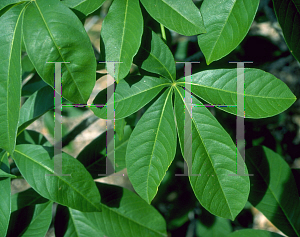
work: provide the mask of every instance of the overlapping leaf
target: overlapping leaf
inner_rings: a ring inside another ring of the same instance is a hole
[[[0,10],[1,10],[7,6],[10,5],[26,1],[27,0],[2,0],[0,3]]]
[[[105,0],[64,0],[63,3],[70,8],[74,9],[81,12],[82,13],[86,16],[92,13],[101,7]]]
[[[90,95],[95,84],[96,68],[96,61],[90,40],[77,16],[71,10],[58,0],[49,1],[47,0],[35,0],[27,7],[24,18],[23,30],[24,36],[24,41],[28,55],[36,69],[38,73],[45,82],[54,87],[54,80],[55,64],[49,62],[69,62],[67,63],[62,63],[62,95],[67,99],[75,103],[86,103]]]
[[[67,206],[83,211],[91,212],[92,211],[102,211],[99,205],[100,197],[99,193],[92,178],[81,163],[69,155],[65,153],[62,154],[62,174],[71,174],[71,176],[62,176],[54,172],[54,160],[50,158],[49,154],[42,146],[34,145],[18,145],[13,156],[17,166],[21,173],[32,188],[36,190],[39,194],[48,199]],[[45,174],[53,174],[50,176]]]
[[[118,82],[125,77],[129,73],[134,55],[137,53],[140,46],[143,30],[143,19],[141,11],[138,0],[115,0],[112,4],[107,15],[104,20],[101,31],[101,36],[103,40],[105,53],[105,62],[119,62],[121,63],[116,63],[114,67],[107,67],[108,71],[115,79]]]
[[[254,237],[252,236],[259,237],[282,237],[282,235],[273,232],[265,231],[267,230],[250,229],[243,229],[234,232],[227,236],[230,237]]]
[[[168,28],[177,32],[180,34],[189,36],[193,35],[197,35],[206,32],[201,14],[199,10],[194,4],[192,0],[156,0],[152,1],[146,0],[140,0],[147,11],[154,19]]]
[[[21,88],[21,40],[22,34],[21,29],[23,18],[24,4],[13,7],[2,16],[1,15],[0,21],[1,31],[6,33],[1,34],[0,39],[0,49],[1,53],[0,66],[0,108],[1,106],[0,115],[0,147],[11,153],[14,151],[20,110]]]
[[[145,29],[144,33],[141,47],[138,53],[134,59],[134,63],[143,69],[150,72],[158,74],[173,81],[177,80],[176,79],[176,71],[174,58],[171,51],[168,47],[163,41],[155,32]]]
[[[115,111],[115,119],[118,119],[126,117],[132,114],[140,109],[148,103],[166,86],[171,83],[169,80],[162,78],[160,79],[152,77],[144,76],[131,76],[123,80],[117,85],[114,95],[114,97],[112,97],[107,101],[107,95],[106,90],[102,90],[96,97],[92,103],[100,106],[98,108],[90,107],[90,108],[94,113],[97,116],[103,119],[114,119],[112,118],[107,118],[107,107],[109,106],[114,107]]]
[[[299,62],[300,62],[300,0],[273,0],[273,4],[276,15],[279,23],[282,29],[283,34],[286,42],[290,50],[290,51]]]
[[[150,203],[156,194],[159,186],[167,170],[174,158],[176,149],[176,131],[172,105],[172,90],[168,89],[152,104],[139,121],[134,130],[129,140],[126,155],[126,165],[129,178],[136,192],[145,200]]]
[[[291,106],[295,102],[296,98],[287,85],[273,75],[258,69],[245,69],[244,72],[245,79],[244,84],[244,90],[245,118],[262,118],[276,115],[282,112]],[[206,70],[192,75],[192,92],[209,103],[217,105],[224,105],[221,107],[215,106],[220,109],[233,114],[237,114],[237,69],[218,69],[216,70]],[[184,84],[184,78],[179,80],[180,84]]]
[[[205,56],[207,64],[222,58],[228,54],[237,47],[244,38],[249,30],[254,18],[259,4],[259,0],[212,0],[208,1],[204,1],[200,9],[202,14],[207,33],[198,36],[198,42],[201,49]]]
[[[249,178],[245,176],[234,175],[237,169],[242,169],[245,167],[236,167],[245,164],[239,154],[237,154],[235,145],[228,134],[206,107],[202,106],[201,102],[194,98],[192,102],[202,107],[193,107],[191,116],[191,130],[192,144],[185,143],[185,115],[188,111],[184,99],[184,90],[181,88],[176,88],[175,101],[175,110],[178,134],[183,155],[189,153],[192,160],[190,169],[193,174],[189,173],[189,177],[191,185],[197,198],[203,207],[213,214],[225,218],[234,220],[237,215],[244,207],[249,194]],[[188,165],[191,162],[187,160]]]
[[[266,147],[254,147],[246,151],[246,161],[249,172],[254,175],[250,177],[251,187],[249,198],[250,203],[265,215],[276,227],[289,236],[300,236],[300,203],[296,184],[291,171],[287,163],[277,154],[268,148]]]

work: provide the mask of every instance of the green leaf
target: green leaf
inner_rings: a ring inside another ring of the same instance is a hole
[[[30,96],[22,106],[20,112],[20,117],[18,127],[19,125],[18,131],[18,135],[24,131],[26,127],[27,127],[37,119],[39,118],[48,111],[54,107],[53,97],[54,91],[50,86],[46,86],[41,89]],[[43,103],[40,102],[43,101]]]
[[[23,85],[22,86],[22,97],[28,97],[32,95],[35,92],[39,90],[48,85],[48,84],[45,83],[37,73],[35,73],[31,79],[28,82]]]
[[[126,162],[125,160],[128,142],[132,131],[131,127],[128,125],[126,125],[124,129],[124,135],[122,139],[120,141],[118,134],[116,134],[115,145],[115,171],[117,172],[125,168],[126,168]]]
[[[283,34],[286,42],[290,51],[296,59],[300,62],[300,0],[273,0],[273,4],[276,15],[279,23],[282,29]]]
[[[104,237],[104,235],[98,225],[95,225],[96,221],[92,219],[88,219],[82,212],[69,208],[59,205],[58,204],[55,220],[55,236],[60,237],[62,236],[67,237],[92,237],[90,236]]]
[[[110,8],[108,13],[103,22],[101,31],[101,35],[104,45],[104,53],[106,62],[122,62],[120,63],[116,63],[114,67],[107,67],[109,74],[114,77],[117,82],[126,77],[130,70],[132,63],[134,55],[137,53],[140,46],[143,30],[143,19],[141,11],[138,0],[114,0]]]
[[[296,98],[287,85],[273,75],[258,69],[244,69],[244,75],[245,79],[244,84],[244,90],[245,118],[263,118],[276,115],[282,112],[291,106],[295,102]],[[209,103],[216,105],[233,105],[236,107],[225,107],[215,106],[218,108],[232,114],[237,115],[237,69],[219,69],[215,70],[209,70],[200,72],[192,75],[192,93],[193,93]],[[185,83],[183,78],[177,81],[182,85]]]
[[[45,203],[49,201],[50,200],[46,199],[38,194],[34,189],[30,188],[22,192],[16,193],[15,194],[11,196],[11,212],[17,211],[18,210],[27,206]]]
[[[0,21],[1,31],[6,33],[0,35],[0,48],[1,54],[0,65],[0,104],[1,108],[0,113],[0,147],[11,153],[14,151],[20,110],[21,94],[21,38],[22,36],[21,27],[23,19],[24,4],[22,4],[14,7],[1,16]]]
[[[106,0],[65,0],[61,2],[63,3],[70,8],[74,9],[81,12],[82,13],[86,16],[87,16],[95,11],[100,8],[105,1]]]
[[[134,59],[134,63],[143,69],[150,72],[158,74],[173,81],[177,80],[176,79],[176,71],[174,58],[171,51],[168,47],[163,41],[155,32],[145,29],[142,41],[143,42],[138,53],[137,54]]]
[[[124,188],[105,184],[97,183],[102,199],[101,201],[102,205],[102,212],[94,213],[82,213],[89,221],[100,228],[106,236],[113,237],[117,237],[124,236],[128,237],[147,236],[167,236],[166,229],[166,224],[164,219],[158,211],[152,206],[148,204],[134,193]]]
[[[160,184],[174,158],[176,149],[176,129],[172,105],[172,89],[168,89],[153,103],[138,122],[129,140],[126,155],[126,165],[129,178],[136,192],[145,200],[150,203],[155,196],[158,190]]]
[[[198,220],[197,219],[196,226],[196,232],[198,237],[216,237],[214,236],[222,237],[226,237],[232,232],[232,228],[230,223],[228,219],[224,219],[219,217],[215,217],[212,223],[203,223]]]
[[[249,202],[260,211],[278,228],[284,233],[289,236],[300,236],[300,205],[297,187],[291,171],[288,164],[276,153],[266,147],[254,147],[246,151],[246,161],[249,172],[255,175],[250,177],[251,187],[249,198]]]
[[[68,63],[62,63],[62,96],[75,103],[86,103],[94,87],[96,79],[96,61],[90,40],[84,29],[81,22],[71,10],[58,0],[53,0],[50,2],[47,0],[35,0],[27,7],[24,18],[23,30],[24,36],[24,41],[28,55],[38,73],[44,81],[54,88],[54,80],[55,64],[46,62],[70,62]]]
[[[58,176],[59,174],[51,176],[45,174],[56,174],[54,171],[54,160],[50,158],[48,153],[44,147],[36,145],[18,145],[14,153],[13,157],[19,170],[30,186],[42,196],[53,201],[79,210],[88,212],[95,211],[101,211],[99,204],[100,198],[99,193],[92,178],[81,163],[69,155],[65,153],[62,154],[62,174],[71,174],[71,176]]]
[[[17,138],[16,144],[18,145],[21,144],[31,144],[47,146],[51,147],[52,145],[43,135],[43,134],[33,130],[24,130]]]
[[[259,237],[281,237],[283,236],[273,232],[270,232],[265,230],[249,229],[242,229],[244,230],[239,230],[234,232],[227,236],[230,237],[254,237],[252,236]]]
[[[119,140],[122,140],[124,135],[124,130],[126,123],[125,119],[118,119],[120,120],[115,120],[115,130]]]
[[[114,106],[115,112],[115,119],[119,119],[124,118],[132,114],[137,111],[143,107],[148,103],[166,86],[170,84],[169,80],[163,78],[159,79],[154,77],[142,76],[131,76],[121,81],[117,86],[114,94],[114,98],[110,98],[107,104],[107,90],[102,90],[96,97],[93,102],[93,104],[106,105],[102,107],[89,107],[94,113],[97,116],[103,119],[114,119],[112,118],[107,118],[107,106]]]
[[[198,36],[198,43],[206,59],[207,64],[222,58],[228,54],[238,46],[247,34],[254,19],[259,4],[259,0],[211,0],[207,1],[204,1],[200,8],[203,18],[207,33]]]
[[[6,236],[7,231],[9,223],[11,210],[11,187],[10,182],[11,184],[11,180],[8,176],[8,178],[4,178],[0,177],[0,194],[1,192],[0,199],[0,213],[1,211],[0,220],[0,236]],[[8,174],[10,173],[10,169],[9,166],[7,152],[3,150],[0,154],[0,171],[4,172]]]
[[[179,87],[176,88],[175,103],[175,113],[180,144],[183,156],[187,152],[191,155],[192,161],[191,174],[189,175],[190,183],[197,198],[203,207],[213,214],[217,216],[234,220],[237,215],[242,210],[246,203],[250,188],[248,176],[242,176],[236,175],[237,165],[244,164],[242,159],[229,135],[205,106],[193,107],[190,115],[191,119],[191,128],[192,144],[186,144],[186,148],[184,148],[185,127],[185,113],[189,112],[184,101],[184,90]],[[193,98],[193,104],[203,105],[195,98]],[[240,167],[242,170],[244,167]]]
[[[206,32],[203,22],[202,16],[199,10],[195,5],[192,0],[156,0],[152,1],[146,0],[140,0],[147,11],[154,19],[168,28],[177,32],[183,35],[190,36],[200,34]]]
[[[10,5],[18,3],[24,2],[27,0],[2,0],[0,3],[0,10],[1,10],[6,7]]]

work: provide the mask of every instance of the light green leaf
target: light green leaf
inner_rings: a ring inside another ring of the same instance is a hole
[[[25,128],[35,121],[35,120],[39,118],[48,111],[54,107],[54,101],[53,103],[54,95],[53,97],[54,91],[50,86],[46,86],[41,89],[30,96],[22,106],[20,112],[20,117],[18,127],[19,125],[18,131],[18,135],[23,132]],[[43,103],[40,102],[43,101]]]
[[[121,81],[117,86],[114,95],[114,101],[112,97],[107,101],[107,96],[106,89],[101,91],[96,97],[93,102],[93,104],[106,105],[102,107],[89,107],[94,113],[97,116],[103,119],[114,119],[112,118],[107,118],[107,106],[114,106],[115,112],[115,119],[119,119],[124,118],[132,114],[137,111],[143,107],[148,103],[166,86],[170,84],[169,80],[163,78],[159,79],[154,77],[144,76],[131,76]]]
[[[145,200],[150,203],[155,196],[158,190],[158,187],[166,173],[166,172],[174,158],[176,149],[176,130],[172,104],[172,89],[168,89],[153,103],[138,122],[129,140],[126,155],[126,165],[129,178],[136,192]]]
[[[152,206],[148,204],[134,193],[124,188],[116,186],[98,183],[97,183],[102,199],[101,201],[102,205],[102,212],[94,213],[82,213],[89,221],[100,228],[106,236],[113,237],[117,237],[124,236],[128,237],[147,236],[153,236],[157,237],[162,236],[167,236],[166,229],[166,224],[164,219],[158,211]]]
[[[54,160],[50,158],[49,154],[44,147],[37,145],[26,145],[17,145],[13,157],[17,166],[23,176],[30,185],[36,191],[42,196],[53,201],[79,210],[88,212],[95,211],[101,211],[99,204],[100,198],[99,193],[92,178],[81,163],[69,155],[65,153],[62,154],[62,174],[71,174],[71,176],[46,176],[46,174],[55,174],[54,169]]]
[[[74,9],[81,12],[82,13],[86,16],[87,16],[95,11],[100,8],[105,1],[106,0],[63,0],[62,3],[63,3],[70,8]]]
[[[244,90],[245,118],[263,118],[276,115],[282,112],[291,106],[295,102],[296,98],[287,85],[273,75],[258,69],[245,69],[244,72],[245,79],[244,84]],[[237,115],[237,69],[219,69],[215,70],[209,70],[200,72],[192,75],[192,93],[193,93],[209,103],[216,105],[233,105],[236,107],[225,107],[215,106],[218,108],[232,114]],[[182,85],[185,83],[184,78],[177,81]]]
[[[81,22],[71,10],[58,0],[35,0],[27,7],[24,18],[23,30],[26,49],[30,59],[35,67],[38,73],[44,81],[54,88],[54,80],[55,64],[46,62],[70,62],[68,63],[62,63],[62,96],[75,103],[86,103],[91,93],[96,81],[96,61],[90,40],[84,29]]]
[[[120,120],[115,120],[115,130],[119,140],[123,140],[122,139],[124,135],[124,130],[126,123],[125,119],[118,119]]]
[[[150,72],[159,74],[160,75],[173,81],[177,80],[176,79],[176,71],[174,58],[171,51],[168,47],[163,41],[155,32],[145,29],[142,41],[143,42],[140,49],[138,53],[134,59],[134,63],[143,69]]]
[[[24,237],[36,237],[45,236],[49,228],[52,218],[52,204],[53,204],[50,200],[49,202],[42,204],[37,204],[35,205],[35,209],[30,223],[28,227],[22,232],[21,236]]]
[[[250,177],[251,187],[249,201],[252,205],[260,211],[279,229],[288,236],[300,236],[300,205],[298,192],[294,178],[289,166],[278,154],[266,147],[254,147],[246,151],[246,161],[249,172],[254,175]]]
[[[20,110],[21,94],[21,38],[22,36],[21,27],[23,19],[24,4],[21,4],[14,7],[1,16],[0,21],[0,26],[1,32],[6,32],[0,35],[0,50],[1,54],[0,65],[0,104],[1,108],[0,113],[0,147],[11,153],[14,151]]]
[[[188,151],[191,155],[192,161],[191,174],[189,175],[190,183],[197,198],[203,207],[213,214],[217,216],[234,220],[245,205],[249,194],[250,186],[248,177],[236,175],[237,165],[245,164],[242,159],[229,135],[218,122],[206,107],[202,106],[192,108],[191,123],[192,139],[192,144],[187,144],[184,148],[185,126],[185,113],[189,112],[184,101],[184,90],[179,87],[176,88],[175,103],[175,113],[180,144],[183,156]],[[200,101],[193,97],[193,103],[202,105]],[[245,168],[238,166],[239,170]],[[183,153],[184,149],[189,150]]]
[[[104,51],[106,52],[101,51],[105,57],[105,62],[122,62],[120,63],[116,63],[114,67],[107,67],[109,74],[114,77],[117,82],[126,77],[130,70],[132,63],[134,55],[137,53],[140,46],[143,30],[143,19],[141,11],[138,0],[114,0],[110,8],[108,13],[103,22],[101,31],[101,35],[104,45]]]
[[[273,0],[273,4],[276,15],[283,32],[284,38],[290,50],[290,51],[296,59],[300,62],[300,33],[299,35],[300,29],[300,0]]]
[[[0,199],[0,213],[1,211],[0,220],[0,236],[6,236],[7,231],[10,218],[11,208],[11,187],[10,182],[11,184],[11,180],[8,176],[8,178],[4,178],[0,177],[0,194],[1,192]],[[7,152],[3,150],[0,154],[0,171],[7,173],[10,173],[10,169],[9,166]]]
[[[211,0],[207,1],[204,1],[200,8],[203,18],[207,33],[198,36],[198,43],[206,59],[207,64],[220,59],[228,54],[238,46],[247,34],[254,19],[259,4],[259,0]]]
[[[192,0],[155,0],[151,1],[147,0],[140,0],[147,11],[154,19],[168,28],[177,32],[180,34],[188,36],[201,34],[206,32],[201,14],[199,10],[195,5]]]
[[[211,224],[207,219],[208,223],[203,223],[198,220],[197,219],[196,226],[196,232],[198,237],[226,237],[232,232],[232,228],[230,223],[228,219],[224,219],[219,217],[215,217],[212,223]]]
[[[283,236],[273,232],[270,232],[265,230],[249,229],[242,229],[244,230],[239,230],[234,232],[227,236],[230,237],[254,237],[252,236],[259,237],[281,237]]]

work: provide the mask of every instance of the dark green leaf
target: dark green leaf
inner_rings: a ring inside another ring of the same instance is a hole
[[[168,28],[177,32],[180,34],[189,36],[204,33],[206,32],[201,14],[199,10],[194,4],[192,0],[156,0],[152,1],[146,0],[140,0],[148,12],[154,19]]]
[[[276,227],[289,236],[300,236],[300,203],[297,188],[291,171],[287,163],[276,153],[266,147],[254,147],[246,151],[246,161],[249,172],[255,175],[250,177],[251,187],[249,198],[250,203],[267,217]]]
[[[0,10],[1,10],[7,6],[10,5],[22,2],[24,2],[27,0],[1,0],[0,5]]]
[[[120,120],[115,120],[115,130],[119,140],[122,140],[124,135],[124,130],[126,123],[125,119],[118,119]]]
[[[92,13],[101,7],[105,0],[65,0],[61,2],[63,3],[70,8],[74,9],[81,12],[82,13],[86,16]]]
[[[166,173],[166,172],[174,158],[176,149],[176,129],[172,105],[172,89],[168,89],[153,103],[138,122],[129,140],[126,155],[126,165],[129,178],[136,192],[145,200],[150,203],[157,193],[158,187]]]
[[[281,237],[283,236],[273,232],[270,232],[265,230],[247,229],[242,229],[244,230],[239,230],[234,232],[227,236],[230,237],[263,237]]]
[[[213,223],[205,223],[205,224],[197,220],[196,231],[198,237],[226,237],[232,232],[232,228],[230,224],[229,220],[218,217],[215,217]]]
[[[204,1],[200,9],[202,14],[207,33],[198,36],[198,42],[201,49],[205,56],[207,64],[222,58],[228,54],[237,47],[247,34],[254,19],[259,4],[259,0],[210,0],[208,1]]]
[[[106,67],[111,76],[113,76],[117,82],[126,77],[130,70],[132,63],[134,55],[137,53],[140,46],[143,30],[143,19],[141,11],[138,0],[114,0],[105,19],[104,19],[101,31],[101,36],[103,40],[105,53],[104,52],[106,62],[122,62],[120,63],[116,63],[114,67]]]
[[[61,2],[57,0],[50,1],[46,0],[35,0],[27,7],[24,18],[23,31],[26,50],[30,58],[38,73],[46,83],[54,87],[54,63],[46,63],[49,62],[70,62],[62,64],[62,94],[66,99],[75,103],[86,103],[90,95],[95,84],[96,68],[96,61],[90,40],[83,27],[81,22],[73,12]]]

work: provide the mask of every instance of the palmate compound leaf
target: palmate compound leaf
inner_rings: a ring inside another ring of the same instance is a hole
[[[61,64],[62,72],[62,96],[68,100],[77,103],[86,103],[94,87],[96,79],[96,60],[90,40],[82,24],[75,14],[71,10],[58,0],[35,0],[30,3],[25,12],[23,27],[24,41],[28,55],[36,70],[43,80],[54,88],[54,80],[55,64],[49,62],[67,62]]]
[[[295,102],[296,98],[286,84],[271,74],[258,69],[254,69],[246,68],[244,71],[244,90],[245,118],[262,118],[274,116],[282,112],[291,106]],[[218,108],[232,114],[237,115],[237,107],[230,107],[233,105],[237,105],[237,69],[218,69],[216,70],[208,70],[193,74],[191,83],[192,89],[192,93],[198,96],[209,103],[216,105],[230,105],[229,107],[224,107],[215,106]],[[177,80],[179,84],[184,85],[185,83],[184,78]]]
[[[118,237],[122,236],[131,237],[143,236],[148,237],[148,236],[159,237],[167,236],[166,229],[166,224],[164,219],[158,211],[152,206],[148,204],[134,193],[124,188],[112,185],[96,183],[101,195],[102,212],[92,213],[85,213],[75,210],[69,209],[70,218],[74,217],[73,220],[73,226],[67,227],[67,233],[72,233],[72,229],[77,231],[73,236],[93,236],[91,235],[85,235],[84,232],[87,228],[93,229],[92,232],[98,231],[98,237],[103,233],[107,236],[112,237]],[[84,235],[77,235],[82,233]]]
[[[290,51],[296,59],[300,62],[300,0],[273,0],[273,4],[276,15],[283,32],[284,38],[290,50]]]
[[[249,178],[245,176],[234,175],[237,169],[243,170],[244,166],[238,168],[244,163],[234,144],[229,135],[218,122],[206,107],[202,106],[201,102],[193,97],[193,104],[201,105],[198,107],[193,107],[190,115],[191,121],[191,134],[187,136],[192,136],[192,144],[185,143],[185,113],[187,113],[186,104],[184,101],[184,90],[179,87],[175,89],[175,111],[177,127],[182,154],[190,154],[192,160],[190,169],[192,173],[189,177],[191,185],[196,196],[202,206],[214,215],[234,220],[237,215],[242,210],[246,203],[249,193],[250,187]]]
[[[172,103],[172,89],[169,88],[153,103],[138,122],[129,139],[126,155],[126,165],[129,178],[136,192],[145,200],[150,203],[156,194],[159,186],[167,170],[174,158],[176,149],[176,131]]]
[[[203,22],[202,16],[199,10],[195,5],[192,0],[155,0],[151,1],[147,0],[140,0],[147,11],[154,19],[168,28],[177,32],[183,35],[189,36],[201,34],[206,32]]]
[[[15,147],[15,143],[20,110],[21,96],[21,43],[22,35],[21,28],[23,19],[24,3],[13,7],[3,15],[1,16],[0,21],[1,32],[6,32],[0,35],[0,50],[1,54],[0,65],[0,139],[0,146],[11,154]]]
[[[118,83],[115,90],[114,97],[110,98],[107,103],[107,90],[102,90],[96,97],[93,102],[93,104],[106,105],[102,107],[90,107],[94,114],[100,118],[104,119],[114,119],[113,117],[107,118],[107,107],[110,106],[114,107],[115,111],[115,119],[118,119],[124,118],[132,114],[140,109],[148,103],[166,86],[170,85],[171,82],[168,79],[145,76],[130,76],[122,80]]]
[[[250,188],[249,202],[260,211],[279,229],[288,236],[300,236],[300,202],[297,187],[293,175],[289,166],[279,155],[268,148],[263,146],[264,147],[254,147],[246,151],[246,161],[249,172],[255,175],[250,177],[251,189]]]
[[[237,47],[247,34],[254,19],[260,0],[210,0],[208,1],[204,1],[200,8],[203,18],[207,33],[198,36],[198,43],[206,59],[207,64],[222,58],[228,54]]]
[[[86,170],[82,164],[74,158],[64,152],[62,155],[62,174],[71,174],[71,176],[58,176],[59,174],[51,176],[45,174],[55,174],[54,169],[54,158],[51,159],[50,156],[45,147],[37,145],[25,144],[27,145],[17,145],[13,157],[19,170],[30,186],[42,196],[48,199],[66,206],[83,211],[90,212],[101,211],[100,203],[100,195],[90,174]]]
[[[105,55],[105,62],[119,62],[121,63],[116,63],[114,67],[106,67],[111,76],[114,76],[117,82],[126,77],[129,72],[132,65],[133,57],[137,53],[140,46],[143,30],[143,19],[141,11],[139,4],[139,0],[114,0],[105,19],[104,19],[101,31],[101,37],[103,41],[104,47],[101,52]]]

